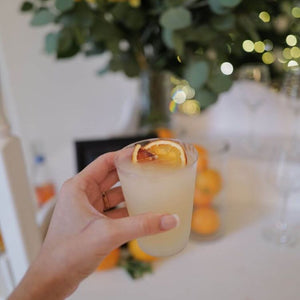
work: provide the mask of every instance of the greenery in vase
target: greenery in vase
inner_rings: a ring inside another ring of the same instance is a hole
[[[56,55],[57,59],[65,59],[83,52],[86,56],[99,55],[109,51],[110,57],[107,66],[98,71],[100,75],[108,71],[123,71],[128,77],[137,77],[143,70],[170,71],[178,78],[186,80],[196,93],[192,95],[203,109],[217,100],[219,94],[229,89],[233,79],[231,73],[244,63],[264,63],[270,66],[272,78],[278,78],[289,64],[299,64],[300,51],[298,47],[300,27],[299,21],[300,13],[299,2],[290,0],[283,1],[269,0],[253,1],[239,0],[50,0],[33,0],[23,2],[21,10],[32,13],[31,26],[41,26],[54,23],[57,27],[45,36],[45,49],[47,53]],[[291,35],[290,41],[286,38]]]

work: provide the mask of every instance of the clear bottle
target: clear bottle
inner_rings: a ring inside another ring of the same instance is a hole
[[[34,161],[35,162],[34,169],[34,176],[33,180],[34,188],[37,202],[39,206],[41,206],[55,196],[55,187],[51,178],[46,161],[45,157],[43,155],[39,154],[35,156]]]

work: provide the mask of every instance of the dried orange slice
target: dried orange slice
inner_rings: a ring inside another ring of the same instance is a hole
[[[175,166],[183,166],[187,164],[187,159],[185,151],[182,145],[175,141],[159,139],[142,146],[137,144],[133,150],[132,159],[133,162],[148,162],[152,161],[158,163]]]
[[[174,165],[183,166],[187,164],[187,159],[185,151],[183,147],[180,143],[173,141],[169,140],[165,140],[161,139],[163,140],[156,140],[149,143],[143,147],[144,149],[153,154],[156,156],[156,160],[160,161],[158,162]]]
[[[135,163],[140,162],[144,162],[151,161],[155,159],[156,159],[156,155],[151,153],[143,148],[140,144],[136,144],[132,154],[132,161]]]

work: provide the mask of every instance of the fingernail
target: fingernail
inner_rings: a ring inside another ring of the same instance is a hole
[[[172,214],[174,215],[166,215],[162,216],[160,223],[160,229],[163,230],[169,230],[178,226],[179,224],[179,218],[177,214]]]

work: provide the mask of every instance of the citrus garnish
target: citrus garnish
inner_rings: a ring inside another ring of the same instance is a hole
[[[155,159],[157,159],[156,158],[155,154],[153,154],[145,149],[139,144],[136,144],[132,154],[132,161],[135,163],[140,162],[144,162],[151,161]]]
[[[182,145],[175,141],[161,139],[157,139],[159,140],[152,141],[147,144],[143,146],[137,144],[133,150],[132,159],[133,162],[149,162],[151,161],[157,163],[174,166],[185,166],[187,163],[187,159],[185,151]]]
[[[204,207],[206,208],[199,208],[195,210],[194,211],[192,217],[192,222],[191,226],[193,231],[200,234],[205,235],[209,235],[215,233],[218,229],[220,225],[220,220],[218,214],[214,209],[209,207]]]
[[[187,159],[185,151],[182,145],[179,143],[175,141],[167,140],[162,140],[164,139],[160,140],[156,140],[149,143],[144,146],[143,148],[156,156],[156,160],[160,163],[169,164],[167,165],[185,166],[187,163]]]

